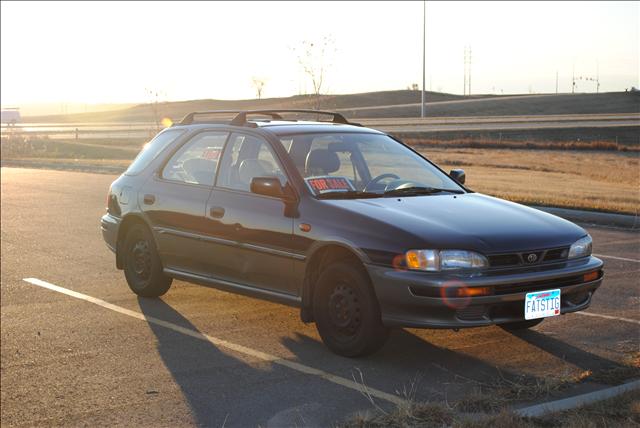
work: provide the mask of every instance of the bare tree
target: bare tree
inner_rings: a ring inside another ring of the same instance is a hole
[[[320,110],[321,104],[321,95],[324,88],[326,70],[331,67],[331,58],[335,52],[335,43],[332,37],[328,36],[324,36],[320,41],[316,42],[304,40],[298,48],[294,48],[298,61],[304,72],[311,80],[315,98],[315,108]]]
[[[266,83],[266,80],[261,78],[255,77],[252,78],[252,83],[257,95],[258,100],[262,99],[261,98],[263,89]]]

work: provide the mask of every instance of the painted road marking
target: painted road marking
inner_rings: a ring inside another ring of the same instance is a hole
[[[185,335],[201,340],[210,342],[216,346],[225,348],[242,354],[289,368],[302,373],[317,376],[335,384],[343,386],[369,396],[400,405],[405,401],[398,396],[381,391],[342,377],[325,372],[321,370],[288,360],[221,339],[198,332],[154,317],[146,316],[142,313],[124,308],[94,297],[55,285],[36,278],[25,278],[24,281],[37,286],[61,293],[78,299],[86,301],[124,315],[161,326]]]
[[[598,317],[606,319],[614,320],[632,323],[640,325],[640,321],[627,318],[612,316],[600,314],[586,312],[580,311],[582,312],[574,312],[575,314],[594,317]]]
[[[626,261],[631,262],[640,263],[640,260],[613,256],[598,254],[593,254],[594,256],[603,258],[607,258],[617,260]]]

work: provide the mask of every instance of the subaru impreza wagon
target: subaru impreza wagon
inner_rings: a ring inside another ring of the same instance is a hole
[[[107,213],[101,219],[102,234],[134,294],[155,298],[167,292],[174,278],[299,307],[303,322],[315,322],[322,340],[333,352],[350,357],[368,354],[383,346],[391,327],[445,328],[456,329],[497,324],[508,330],[531,328],[546,318],[586,309],[603,278],[603,262],[591,254],[592,240],[585,230],[573,223],[541,211],[478,193],[466,188],[463,170],[445,172],[418,152],[385,133],[351,123],[338,113],[294,110],[193,112],[149,142],[130,166],[109,188]],[[310,115],[314,120],[299,120],[300,115]]]

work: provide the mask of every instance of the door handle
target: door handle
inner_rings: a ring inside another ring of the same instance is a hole
[[[225,213],[225,209],[221,207],[211,207],[209,213],[211,217],[216,218],[221,218],[223,217]]]
[[[145,194],[143,198],[143,200],[144,204],[148,205],[152,205],[155,201],[155,196],[151,194]]]

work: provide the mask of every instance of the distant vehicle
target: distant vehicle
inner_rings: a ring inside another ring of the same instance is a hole
[[[167,292],[174,278],[300,307],[303,322],[315,322],[324,343],[335,353],[350,357],[369,354],[384,344],[390,327],[461,328],[497,324],[508,330],[530,328],[548,317],[586,309],[603,278],[603,262],[591,254],[592,240],[584,229],[565,220],[531,208],[473,192],[465,186],[465,171],[453,169],[448,175],[430,161],[389,135],[348,122],[341,114],[327,112],[301,112],[331,117],[331,122],[285,120],[282,115],[302,113],[294,111],[241,111],[230,121],[205,119],[220,112],[190,113],[180,124],[160,132],[111,186],[107,198],[108,211],[101,221],[103,235],[132,291],[141,296],[158,297]]]
[[[0,111],[0,122],[3,124],[14,125],[20,122],[21,118],[20,113],[18,108],[8,108]]]

